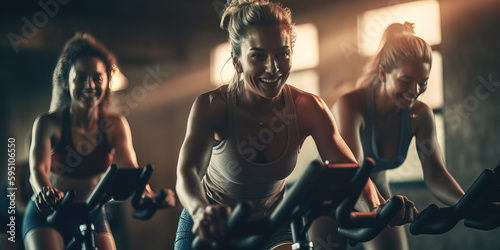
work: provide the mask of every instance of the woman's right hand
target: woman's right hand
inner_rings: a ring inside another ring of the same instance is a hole
[[[419,213],[415,206],[413,202],[406,197],[404,196],[399,195],[396,195],[390,199],[398,199],[402,200],[404,205],[403,206],[395,217],[390,221],[389,226],[400,226],[409,223],[413,222],[419,215]]]
[[[56,188],[48,186],[43,186],[41,191],[35,196],[34,200],[37,207],[40,212],[41,210],[41,212],[54,210],[55,207],[58,202],[64,197],[64,193]]]
[[[193,233],[199,236],[202,240],[207,242],[211,242],[222,236],[226,233],[225,230],[225,226],[228,218],[232,208],[226,206],[220,205],[209,205],[204,207],[200,207],[195,210],[193,216],[192,216],[194,223],[192,230]]]

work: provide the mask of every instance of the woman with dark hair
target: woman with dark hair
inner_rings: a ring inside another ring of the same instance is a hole
[[[415,136],[417,149],[424,175],[425,183],[436,198],[450,206],[456,204],[465,193],[447,170],[437,141],[434,115],[430,107],[417,99],[426,89],[432,62],[431,47],[422,39],[414,35],[413,24],[407,22],[403,24],[396,23],[389,26],[385,32],[380,51],[367,66],[366,72],[358,82],[361,87],[341,97],[333,106],[333,112],[338,121],[340,133],[358,161],[368,156],[376,161],[374,172],[371,177],[384,199],[392,196],[386,176],[386,170],[396,168],[404,162],[411,140]],[[385,229],[378,237],[364,245],[366,249],[396,249],[400,250],[409,248],[404,227],[391,227]]]
[[[67,42],[58,61],[53,77],[53,94],[49,112],[39,115],[34,123],[29,159],[30,165],[30,181],[34,194],[26,209],[23,224],[23,237],[26,249],[62,249],[78,231],[71,221],[67,221],[53,227],[47,224],[46,218],[69,189],[76,192],[75,202],[84,202],[99,180],[101,175],[113,162],[123,168],[137,168],[138,164],[133,146],[129,124],[124,116],[106,111],[111,93],[110,86],[111,80],[116,69],[116,58],[103,45],[87,34],[78,34]],[[95,219],[94,224],[96,232],[96,244],[99,249],[117,249],[103,209]],[[148,185],[146,194],[154,196]],[[169,201],[171,201],[173,192],[169,190]]]
[[[187,130],[178,161],[176,190],[184,209],[180,217],[175,245],[175,249],[189,249],[196,234],[206,241],[211,241],[224,234],[224,226],[230,207],[243,200],[249,200],[253,203],[252,220],[269,214],[283,198],[285,190],[285,178],[293,171],[302,142],[309,136],[313,137],[322,159],[335,163],[357,161],[340,136],[329,108],[318,96],[305,92],[286,84],[292,64],[291,59],[295,38],[290,11],[273,2],[256,0],[252,1],[232,1],[225,10],[220,26],[228,32],[232,50],[231,57],[236,74],[233,82],[201,95],[194,101],[188,121]],[[385,202],[380,196],[372,183],[368,182],[362,197],[356,208],[361,211],[368,211]],[[292,243],[290,229],[284,225],[266,245],[265,249],[289,249]],[[415,211],[412,203],[406,200],[407,209],[404,213],[407,220],[412,220]]]

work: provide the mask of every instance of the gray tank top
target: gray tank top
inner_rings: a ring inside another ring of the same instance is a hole
[[[367,114],[365,120],[365,129],[361,133],[361,140],[363,149],[364,157],[370,157],[374,159],[376,164],[375,165],[374,172],[382,171],[399,167],[404,162],[406,158],[409,146],[413,136],[409,111],[405,110],[401,110],[401,126],[398,153],[393,159],[386,159],[379,157],[376,153],[376,149],[374,133],[375,102],[374,93],[374,88],[368,88]]]
[[[226,133],[225,139],[213,147],[213,151],[209,166],[203,179],[202,184],[207,196],[217,203],[232,206],[243,200],[250,200],[253,204],[252,218],[258,218],[268,214],[275,203],[284,196],[285,179],[293,170],[296,163],[300,145],[299,131],[295,106],[289,85],[285,85],[283,90],[285,105],[283,112],[275,111],[275,119],[279,119],[286,125],[278,126],[272,124],[264,125],[255,137],[260,145],[264,145],[272,140],[273,133],[286,129],[288,134],[284,153],[277,160],[266,163],[253,163],[251,157],[252,150],[258,150],[248,138],[241,142],[238,137],[238,127],[236,97],[236,91],[228,92],[228,107]]]

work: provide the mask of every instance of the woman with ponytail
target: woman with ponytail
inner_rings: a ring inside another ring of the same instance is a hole
[[[221,27],[228,31],[232,50],[231,58],[235,71],[234,81],[202,95],[195,100],[190,113],[186,135],[180,153],[177,169],[177,180],[176,191],[184,209],[180,217],[174,249],[189,249],[196,234],[206,241],[211,241],[224,234],[224,226],[230,209],[240,201],[249,200],[254,204],[251,219],[257,219],[269,214],[283,198],[285,190],[285,179],[294,169],[301,144],[307,136],[312,136],[323,160],[328,160],[333,163],[342,162],[355,162],[356,160],[339,134],[329,108],[319,97],[286,84],[292,64],[291,60],[295,38],[290,11],[277,3],[256,0],[252,1],[232,1],[226,8],[221,21]],[[358,208],[364,212],[385,203],[371,182],[367,186]],[[291,231],[285,224],[266,245],[263,249],[291,249]],[[408,201],[407,220],[413,219],[414,206]]]
[[[389,26],[384,33],[384,38],[379,52],[367,66],[366,73],[358,80],[359,88],[341,97],[333,106],[333,113],[337,120],[340,133],[358,161],[366,157],[372,157],[376,163],[374,171],[371,178],[384,198],[392,196],[386,176],[386,170],[396,168],[402,164],[406,157],[410,142],[415,136],[418,153],[423,170],[425,182],[427,186],[436,198],[448,205],[455,205],[465,193],[447,170],[437,141],[434,115],[430,107],[417,99],[426,89],[432,62],[431,47],[422,39],[414,35],[413,24],[407,22],[403,24],[396,23]],[[372,241],[365,244],[365,249],[403,250],[409,248],[404,228],[400,226],[386,228],[379,236]]]

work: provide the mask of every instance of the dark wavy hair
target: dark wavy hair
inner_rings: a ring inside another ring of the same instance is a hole
[[[61,53],[54,71],[52,85],[53,83],[52,97],[50,107],[50,112],[71,104],[70,94],[68,89],[69,81],[69,72],[76,60],[82,57],[98,57],[105,65],[108,78],[108,86],[105,92],[104,100],[99,104],[99,108],[108,108],[111,95],[110,84],[114,73],[116,69],[116,58],[104,45],[99,42],[91,35],[84,33],[78,33],[66,43]]]

